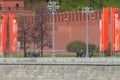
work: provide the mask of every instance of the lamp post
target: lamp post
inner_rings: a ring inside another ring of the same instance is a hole
[[[82,12],[86,14],[86,52],[85,57],[89,57],[89,53],[88,42],[89,38],[88,33],[88,17],[89,13],[92,13],[93,11],[91,7],[84,7],[82,10]]]
[[[48,8],[52,15],[52,52],[51,57],[54,58],[55,56],[54,43],[54,16],[57,9],[59,9],[59,2],[52,1],[50,0],[48,3]]]

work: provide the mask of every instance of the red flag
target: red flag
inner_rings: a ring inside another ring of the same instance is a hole
[[[117,8],[116,7],[112,7],[112,44],[111,48],[112,46],[112,51],[116,51],[117,50],[116,41],[117,36],[116,35],[116,30],[117,24],[116,26],[118,19],[117,20],[118,15],[117,12]]]
[[[118,18],[119,16],[117,12],[115,15],[115,50],[118,51],[120,50],[120,19]]]
[[[17,42],[18,38],[17,29],[17,25],[16,20],[14,14],[10,14],[10,52],[16,52],[17,50]]]
[[[3,18],[0,25],[0,51],[1,53],[6,52],[6,51],[7,47],[6,49],[7,39],[7,23],[6,25],[8,15],[6,13],[5,15],[4,13]]]
[[[116,7],[112,7],[112,42],[111,46],[112,44],[111,48],[112,46],[112,51],[115,51],[115,16],[114,16],[117,11]]]
[[[17,47],[18,37],[18,26],[16,20],[17,19],[13,19],[13,45],[14,49],[13,47],[13,52],[16,52],[17,51]]]
[[[120,22],[119,15],[117,11],[117,8],[113,7],[112,10],[112,51],[119,51],[120,49]]]
[[[4,14],[4,16],[3,21],[4,19],[3,24],[3,38],[2,36],[3,40],[2,43],[3,41],[3,52],[6,52],[7,50],[6,45],[7,47],[6,43],[7,45],[7,23],[6,25],[8,15],[6,14]]]
[[[109,15],[109,8],[105,7],[107,8],[103,8],[102,21],[102,25],[100,33],[101,34],[100,39],[101,37],[101,45],[102,43],[101,51],[105,51],[108,50],[108,25],[109,17],[108,19]]]

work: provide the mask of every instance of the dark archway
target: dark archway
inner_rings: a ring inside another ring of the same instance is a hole
[[[16,10],[19,10],[19,4],[16,4]]]
[[[8,8],[9,12],[11,9],[9,6]]]
[[[0,10],[2,10],[2,4],[0,4]]]

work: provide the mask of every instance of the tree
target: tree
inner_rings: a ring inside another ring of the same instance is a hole
[[[35,6],[37,5],[34,3],[45,2],[47,1],[43,0],[24,0],[25,4],[25,9],[33,10],[31,9]]]
[[[51,26],[49,26],[48,22],[47,22],[49,18],[49,16],[50,16],[48,11],[46,7],[46,4],[44,2],[40,2],[42,3],[36,4],[37,5],[33,7],[34,17],[34,27],[32,31],[33,36],[32,34],[31,38],[32,36],[32,41],[33,41],[35,45],[36,43],[39,48],[40,46],[41,56],[43,56],[43,50],[45,46],[50,46],[51,44],[50,40],[51,42]]]
[[[19,39],[21,43],[22,48],[24,48],[24,54],[25,58],[27,56],[26,54],[26,50],[28,46],[29,48],[31,43],[31,46],[33,42],[34,44],[34,52],[36,48],[35,47],[36,45],[39,50],[40,52],[41,50],[41,56],[43,56],[43,50],[44,46],[52,47],[51,46],[51,26],[49,26],[48,21],[50,16],[48,11],[46,7],[46,4],[43,2],[39,3],[35,3],[33,4],[37,6],[32,6],[31,10],[32,9],[33,14],[27,13],[29,14],[22,14],[18,16],[19,33],[20,37],[19,35]],[[33,21],[31,23],[31,19],[32,17]]]
[[[29,16],[26,14],[20,14],[22,15],[18,15],[17,18],[19,28],[18,26],[18,32],[19,36],[18,39],[21,43],[21,48],[24,49],[24,57],[28,57],[27,56],[26,50],[28,46],[27,47],[27,43],[30,43],[31,41],[30,37],[31,33],[30,34],[32,27],[31,29],[32,25],[30,22],[30,16]]]

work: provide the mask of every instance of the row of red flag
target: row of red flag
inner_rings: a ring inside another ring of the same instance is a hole
[[[17,50],[18,33],[18,28],[17,23],[15,17],[15,15],[13,14],[3,14],[3,18],[0,23],[0,52],[7,52],[7,39],[8,39],[7,35],[8,31],[7,30],[8,26],[7,28],[7,24],[8,18],[10,22],[9,27],[10,44],[10,46],[9,44],[10,50],[9,48],[10,52],[16,52]],[[109,14],[110,16],[110,11],[108,7],[104,7],[106,8],[103,8],[102,19],[100,21],[100,51],[107,51],[108,49],[109,37],[109,33],[108,26],[110,19]],[[119,51],[120,49],[120,21],[118,11],[116,7],[112,7],[111,12],[111,19],[112,27],[111,34],[112,32],[111,47],[112,51]]]
[[[108,25],[110,22],[109,22],[111,19],[111,31],[110,30],[111,38],[111,51],[120,51],[120,14],[119,16],[118,11],[116,7],[112,7],[111,12],[111,18],[110,15],[110,11],[108,7],[104,7],[106,8],[103,8],[102,19],[100,21],[100,51],[107,51],[109,46],[110,45],[108,45],[110,40],[108,39],[110,39],[109,34],[109,29],[108,31],[109,27],[108,26],[110,25]]]
[[[0,24],[0,52],[2,53],[7,52],[7,46],[9,46],[10,53],[11,52],[16,52],[17,51],[17,47],[18,35],[18,30],[17,23],[15,17],[15,16],[16,15],[12,14],[7,15],[9,14],[3,14]],[[9,43],[11,44],[7,45],[7,43],[8,35],[10,36],[9,39],[10,37],[10,42]],[[7,23],[9,19],[9,27],[7,26]],[[7,28],[10,28],[9,29],[9,34],[6,33],[8,33],[7,29],[8,30]]]

